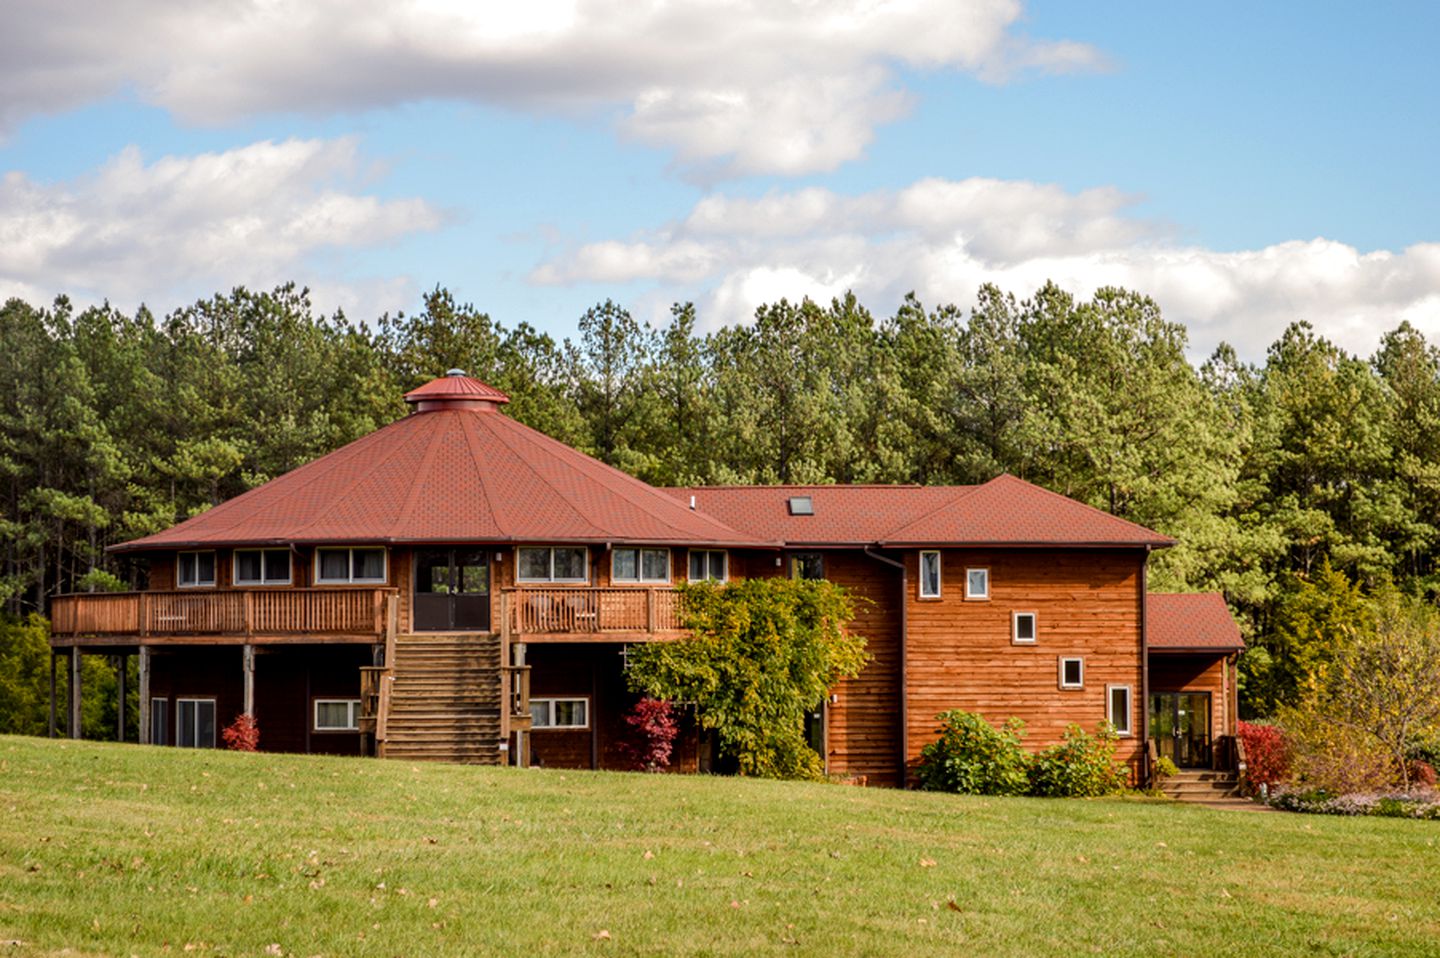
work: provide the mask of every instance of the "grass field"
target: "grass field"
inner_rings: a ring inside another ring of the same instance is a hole
[[[360,760],[235,754],[0,737],[0,954],[391,955],[481,954],[808,955],[1440,955],[1440,827],[1434,823],[1228,812],[1142,801],[990,800],[845,787],[694,777],[484,769]]]

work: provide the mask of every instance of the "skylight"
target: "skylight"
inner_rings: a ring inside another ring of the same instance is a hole
[[[796,516],[807,515],[814,515],[813,499],[809,496],[791,496],[788,501],[789,513]]]

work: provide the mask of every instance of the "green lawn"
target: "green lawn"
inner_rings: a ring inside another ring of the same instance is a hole
[[[0,737],[0,954],[378,955],[488,954],[865,955],[1411,955],[1440,954],[1440,830],[1436,823],[1227,812],[1141,801],[988,800],[847,787],[693,777],[485,769],[347,759],[246,755]]]

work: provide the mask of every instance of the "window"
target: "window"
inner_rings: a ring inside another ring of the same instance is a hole
[[[234,554],[233,582],[237,585],[274,585],[289,584],[291,580],[291,552],[287,549],[268,549],[264,550],[236,550]]]
[[[824,579],[824,563],[823,554],[818,552],[796,552],[789,555],[789,576],[793,579],[815,580]]]
[[[722,550],[690,550],[688,556],[689,562],[688,579],[693,582],[708,580],[720,582],[725,582],[728,578],[728,553]]]
[[[919,598],[941,598],[941,553],[937,550],[919,552]]]
[[[353,547],[337,548],[323,547],[316,550],[316,581],[322,583],[383,583],[387,581],[386,550],[381,547]]]
[[[1132,735],[1131,716],[1131,686],[1112,685],[1107,687],[1107,716],[1110,722],[1115,728],[1118,735],[1125,737]]]
[[[588,714],[588,698],[531,698],[530,705],[534,729],[584,729],[589,727]]]
[[[162,746],[169,744],[168,713],[168,700],[164,698],[152,698],[150,708],[150,744]]]
[[[314,731],[356,731],[359,727],[360,699],[315,699],[314,704]]]
[[[1059,688],[1064,689],[1082,689],[1084,685],[1084,659],[1079,657],[1061,657],[1059,661]]]
[[[203,587],[213,587],[216,583],[216,557],[214,552],[182,552],[178,554],[177,583],[180,588]]]
[[[176,699],[176,729],[175,744],[180,747],[199,748],[214,748],[216,744],[216,724],[215,720],[216,704],[214,699]]]
[[[788,499],[788,509],[790,514],[796,516],[809,516],[814,515],[813,497],[809,496],[793,496]]]
[[[670,551],[664,548],[648,548],[618,547],[612,551],[612,580],[616,582],[668,582],[670,578]]]
[[[967,568],[966,573],[966,584],[965,599],[989,599],[989,568]]]
[[[1012,642],[1018,644],[1031,644],[1036,642],[1037,634],[1037,617],[1035,612],[1014,612],[1012,616]]]
[[[588,549],[584,547],[522,547],[517,550],[517,574],[520,582],[588,582]]]

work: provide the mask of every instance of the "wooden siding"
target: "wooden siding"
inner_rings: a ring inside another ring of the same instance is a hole
[[[1150,675],[1149,684],[1151,692],[1209,692],[1211,696],[1211,740],[1217,742],[1222,736],[1234,734],[1236,717],[1235,704],[1236,691],[1234,669],[1229,665],[1227,653],[1164,653],[1152,651],[1150,655]]]
[[[1135,550],[1018,549],[1014,550],[943,550],[941,596],[938,600],[918,598],[918,551],[906,554],[909,586],[907,660],[907,756],[912,770],[923,746],[937,738],[939,712],[957,708],[978,713],[997,724],[1014,715],[1027,723],[1026,747],[1037,750],[1058,741],[1071,722],[1091,731],[1107,717],[1107,685],[1130,686],[1133,736],[1122,740],[1117,756],[1133,765],[1140,759],[1142,721],[1140,612],[1143,553]],[[1059,658],[1084,657],[1084,689],[1059,690]],[[1032,645],[1012,643],[1012,612],[1036,612],[1038,638]],[[990,599],[964,599],[965,569],[989,568]]]

